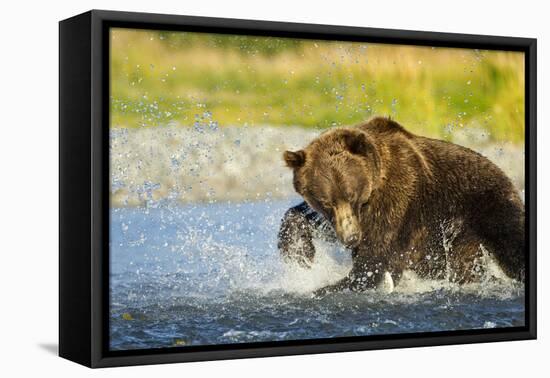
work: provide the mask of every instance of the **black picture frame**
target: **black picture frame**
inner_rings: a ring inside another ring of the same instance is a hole
[[[536,64],[536,39],[320,25],[137,13],[94,10],[59,22],[59,123],[60,127],[59,142],[59,186],[59,355],[89,367],[101,367],[288,355],[334,352],[532,339],[536,338]],[[525,154],[525,189],[527,257],[525,291],[526,325],[522,327],[391,335],[225,345],[193,346],[127,351],[108,351],[109,295],[109,101],[109,48],[108,32],[110,27],[123,27],[139,29],[173,30],[318,39],[499,50],[521,51],[525,53]]]

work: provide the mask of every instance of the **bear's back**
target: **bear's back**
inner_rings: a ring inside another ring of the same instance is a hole
[[[477,152],[465,147],[449,142],[416,135],[408,131],[398,123],[389,118],[377,117],[357,127],[381,143],[388,145],[393,145],[396,150],[408,150],[409,156],[416,156],[416,161],[423,162],[415,167],[417,171],[416,178],[424,177],[426,186],[437,186],[431,190],[437,192],[447,192],[458,197],[468,196],[479,199],[480,188],[484,188],[485,193],[490,193],[495,191],[504,192],[509,196],[517,197],[517,193],[511,181],[498,166],[482,155]],[[424,176],[420,171],[424,171]]]
[[[399,134],[408,137],[414,137],[414,134],[409,132],[402,126],[398,123],[394,121],[390,118],[382,117],[375,117],[363,124],[356,126],[360,129],[372,135],[387,136],[394,134]]]

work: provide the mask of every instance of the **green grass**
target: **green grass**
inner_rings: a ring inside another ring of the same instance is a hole
[[[390,115],[415,133],[441,138],[449,138],[448,128],[476,127],[486,130],[492,140],[524,142],[524,61],[521,53],[351,43],[345,42],[304,41],[259,37],[245,37],[190,33],[174,33],[117,29],[111,33],[111,127],[152,127],[176,122],[184,127],[206,118],[221,125],[296,125],[320,128],[361,123],[374,115]]]

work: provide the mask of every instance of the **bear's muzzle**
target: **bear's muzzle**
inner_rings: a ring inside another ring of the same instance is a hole
[[[348,247],[353,247],[360,243],[361,237],[361,231],[357,217],[353,213],[351,205],[348,203],[339,203],[335,209],[335,226],[338,237],[343,244]]]

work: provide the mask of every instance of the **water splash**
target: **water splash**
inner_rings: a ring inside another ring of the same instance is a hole
[[[312,298],[312,291],[345,277],[352,267],[349,251],[329,242],[315,241],[316,257],[310,269],[284,263],[278,254],[276,235],[281,217],[294,201],[260,201],[244,203],[197,204],[185,206],[162,204],[154,208],[129,208],[111,209],[111,348],[128,349],[182,345],[193,345],[331,337],[515,326],[524,324],[524,290],[522,285],[506,278],[486,250],[479,260],[483,267],[484,276],[480,282],[460,286],[446,279],[438,280],[422,279],[409,270],[396,285],[387,277],[381,288],[360,293],[346,292],[332,294],[320,299]]]

